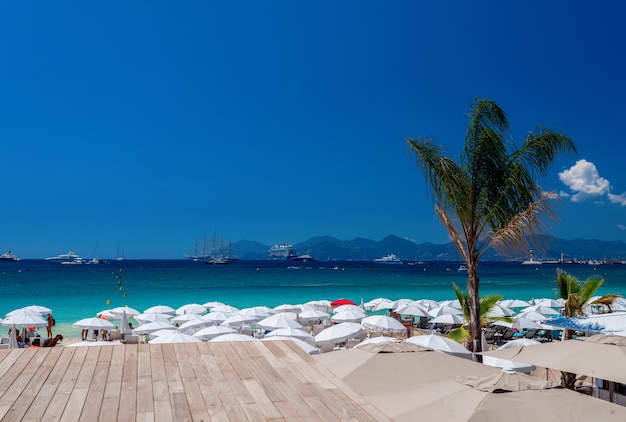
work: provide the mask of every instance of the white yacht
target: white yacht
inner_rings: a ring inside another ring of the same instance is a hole
[[[55,256],[51,257],[45,258],[45,260],[53,262],[71,262],[75,260],[81,260],[82,262],[82,258],[78,255],[73,252],[71,249],[68,253]]]
[[[12,250],[9,250],[5,253],[0,255],[0,261],[19,261],[22,259],[20,258],[19,258],[10,251]]]
[[[393,253],[376,259],[373,261],[378,264],[385,264],[400,265],[404,263]]]

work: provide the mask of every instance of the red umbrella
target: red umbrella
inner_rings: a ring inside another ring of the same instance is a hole
[[[331,307],[335,307],[343,305],[355,305],[357,304],[347,299],[339,299],[332,302],[330,303]]]

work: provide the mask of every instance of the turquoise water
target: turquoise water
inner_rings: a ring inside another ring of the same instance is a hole
[[[451,286],[452,281],[465,288],[467,274],[457,272],[458,262],[429,262],[422,264],[395,266],[386,266],[363,262],[326,262],[300,263],[299,269],[287,268],[294,263],[275,261],[243,261],[223,266],[216,266],[185,260],[146,260],[114,262],[98,265],[67,266],[39,260],[26,260],[18,262],[0,262],[0,314],[5,314],[14,309],[34,304],[50,307],[57,322],[55,332],[77,337],[81,333],[70,325],[77,320],[92,316],[105,309],[127,305],[141,311],[153,305],[162,304],[176,308],[187,303],[202,303],[218,301],[240,308],[258,305],[275,306],[285,303],[297,304],[313,300],[347,298],[357,303],[379,297],[442,300],[455,298]],[[502,262],[496,263],[481,263],[479,274],[481,281],[481,295],[495,293],[502,295],[506,299],[517,298],[526,300],[541,297],[555,297],[554,284],[557,266],[551,265],[534,267]],[[582,280],[597,273],[606,279],[600,293],[626,293],[626,265],[567,265],[562,268]]]

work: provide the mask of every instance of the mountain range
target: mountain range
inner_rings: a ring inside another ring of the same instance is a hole
[[[417,243],[394,235],[390,235],[378,241],[362,238],[357,238],[350,240],[340,240],[330,236],[314,237],[308,240],[293,245],[300,254],[309,254],[317,260],[372,260],[392,253],[404,260],[461,260],[460,254],[452,243],[441,244],[427,243]],[[609,241],[578,239],[566,240],[544,235],[541,240],[541,246],[535,248],[534,258],[542,260],[558,260],[562,253],[566,260],[626,260],[626,242],[620,241]],[[234,250],[241,259],[267,259],[270,246],[254,241],[243,240],[234,243]],[[508,256],[503,256],[494,250],[489,250],[482,259],[491,261],[514,260],[522,261],[529,258],[529,254],[512,254]]]

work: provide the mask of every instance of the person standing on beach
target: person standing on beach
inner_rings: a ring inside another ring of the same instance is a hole
[[[50,312],[47,315],[47,335],[50,339],[53,336],[52,331],[52,327],[54,324],[54,320]]]

